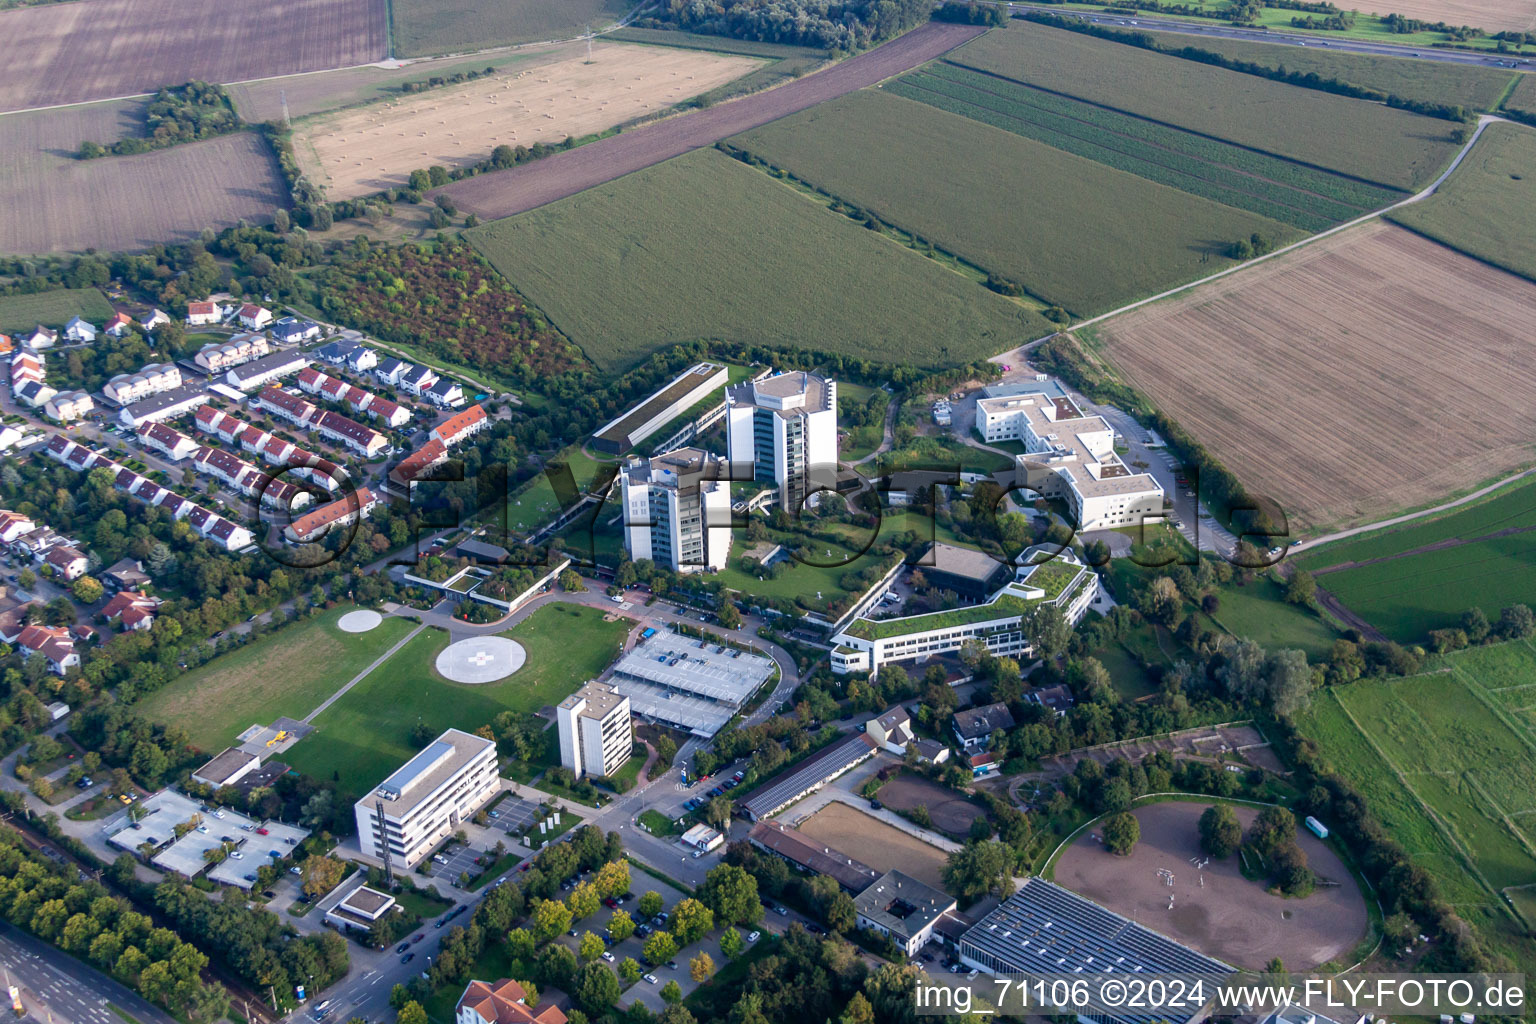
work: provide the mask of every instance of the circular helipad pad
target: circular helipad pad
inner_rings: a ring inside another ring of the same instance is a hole
[[[361,633],[369,631],[380,625],[382,621],[382,616],[379,612],[371,610],[357,610],[346,613],[337,620],[337,627],[344,632],[353,633]]]
[[[522,667],[526,659],[526,652],[519,643],[503,637],[488,636],[461,640],[450,645],[439,654],[435,663],[437,671],[451,681],[467,684],[486,684],[506,678]]]

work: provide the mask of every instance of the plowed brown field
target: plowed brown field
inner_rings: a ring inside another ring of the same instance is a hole
[[[0,111],[127,96],[194,79],[229,82],[348,66],[380,60],[386,55],[387,37],[384,0],[252,0],[234,4],[209,0],[81,0],[0,12]]]
[[[1293,535],[1373,521],[1399,510],[1420,506],[1533,462],[1536,452],[1536,366],[1530,358],[1529,326],[1536,303],[1536,286],[1398,227],[1376,221],[1116,320],[1101,330],[1102,353],[1136,386],[1205,445],[1254,492],[1273,498],[1286,511]]]

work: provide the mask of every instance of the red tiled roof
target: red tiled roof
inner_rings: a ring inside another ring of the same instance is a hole
[[[567,1016],[552,1003],[535,1012],[522,1002],[527,995],[522,986],[514,980],[504,979],[492,984],[476,980],[470,982],[456,1007],[456,1014],[469,1007],[490,1024],[565,1024]]]
[[[484,421],[486,417],[485,411],[478,403],[446,420],[432,431],[432,435],[449,445],[465,431]]]

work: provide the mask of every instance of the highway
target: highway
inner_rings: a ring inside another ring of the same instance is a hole
[[[1536,64],[1529,58],[1385,43],[1342,37],[1340,33],[1316,33],[1305,34],[1265,29],[1252,29],[1216,22],[1207,25],[1183,20],[1139,14],[1133,17],[1105,12],[1067,10],[1052,6],[1039,6],[1023,3],[1008,3],[1004,0],[984,0],[1018,13],[1026,11],[1080,19],[1109,27],[1120,27],[1130,30],[1151,30],[1195,36],[1213,37],[1271,44],[1322,47],[1335,51],[1387,57],[1411,57],[1438,62],[1485,67],[1516,63],[1523,70],[1536,69]]]
[[[32,1018],[57,1024],[125,1024],[108,1006],[113,1003],[144,1024],[176,1024],[174,1018],[109,977],[85,966],[67,954],[0,921],[0,966],[13,984],[21,987],[24,1006]]]

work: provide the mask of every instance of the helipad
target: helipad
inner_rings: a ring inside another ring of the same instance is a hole
[[[345,614],[337,620],[337,627],[344,632],[351,633],[361,633],[369,631],[381,624],[383,618],[379,612],[371,610],[355,610]]]
[[[490,636],[461,640],[450,645],[439,654],[435,663],[437,671],[451,681],[468,684],[485,684],[503,679],[519,670],[526,660],[526,652],[519,643],[503,637]]]

